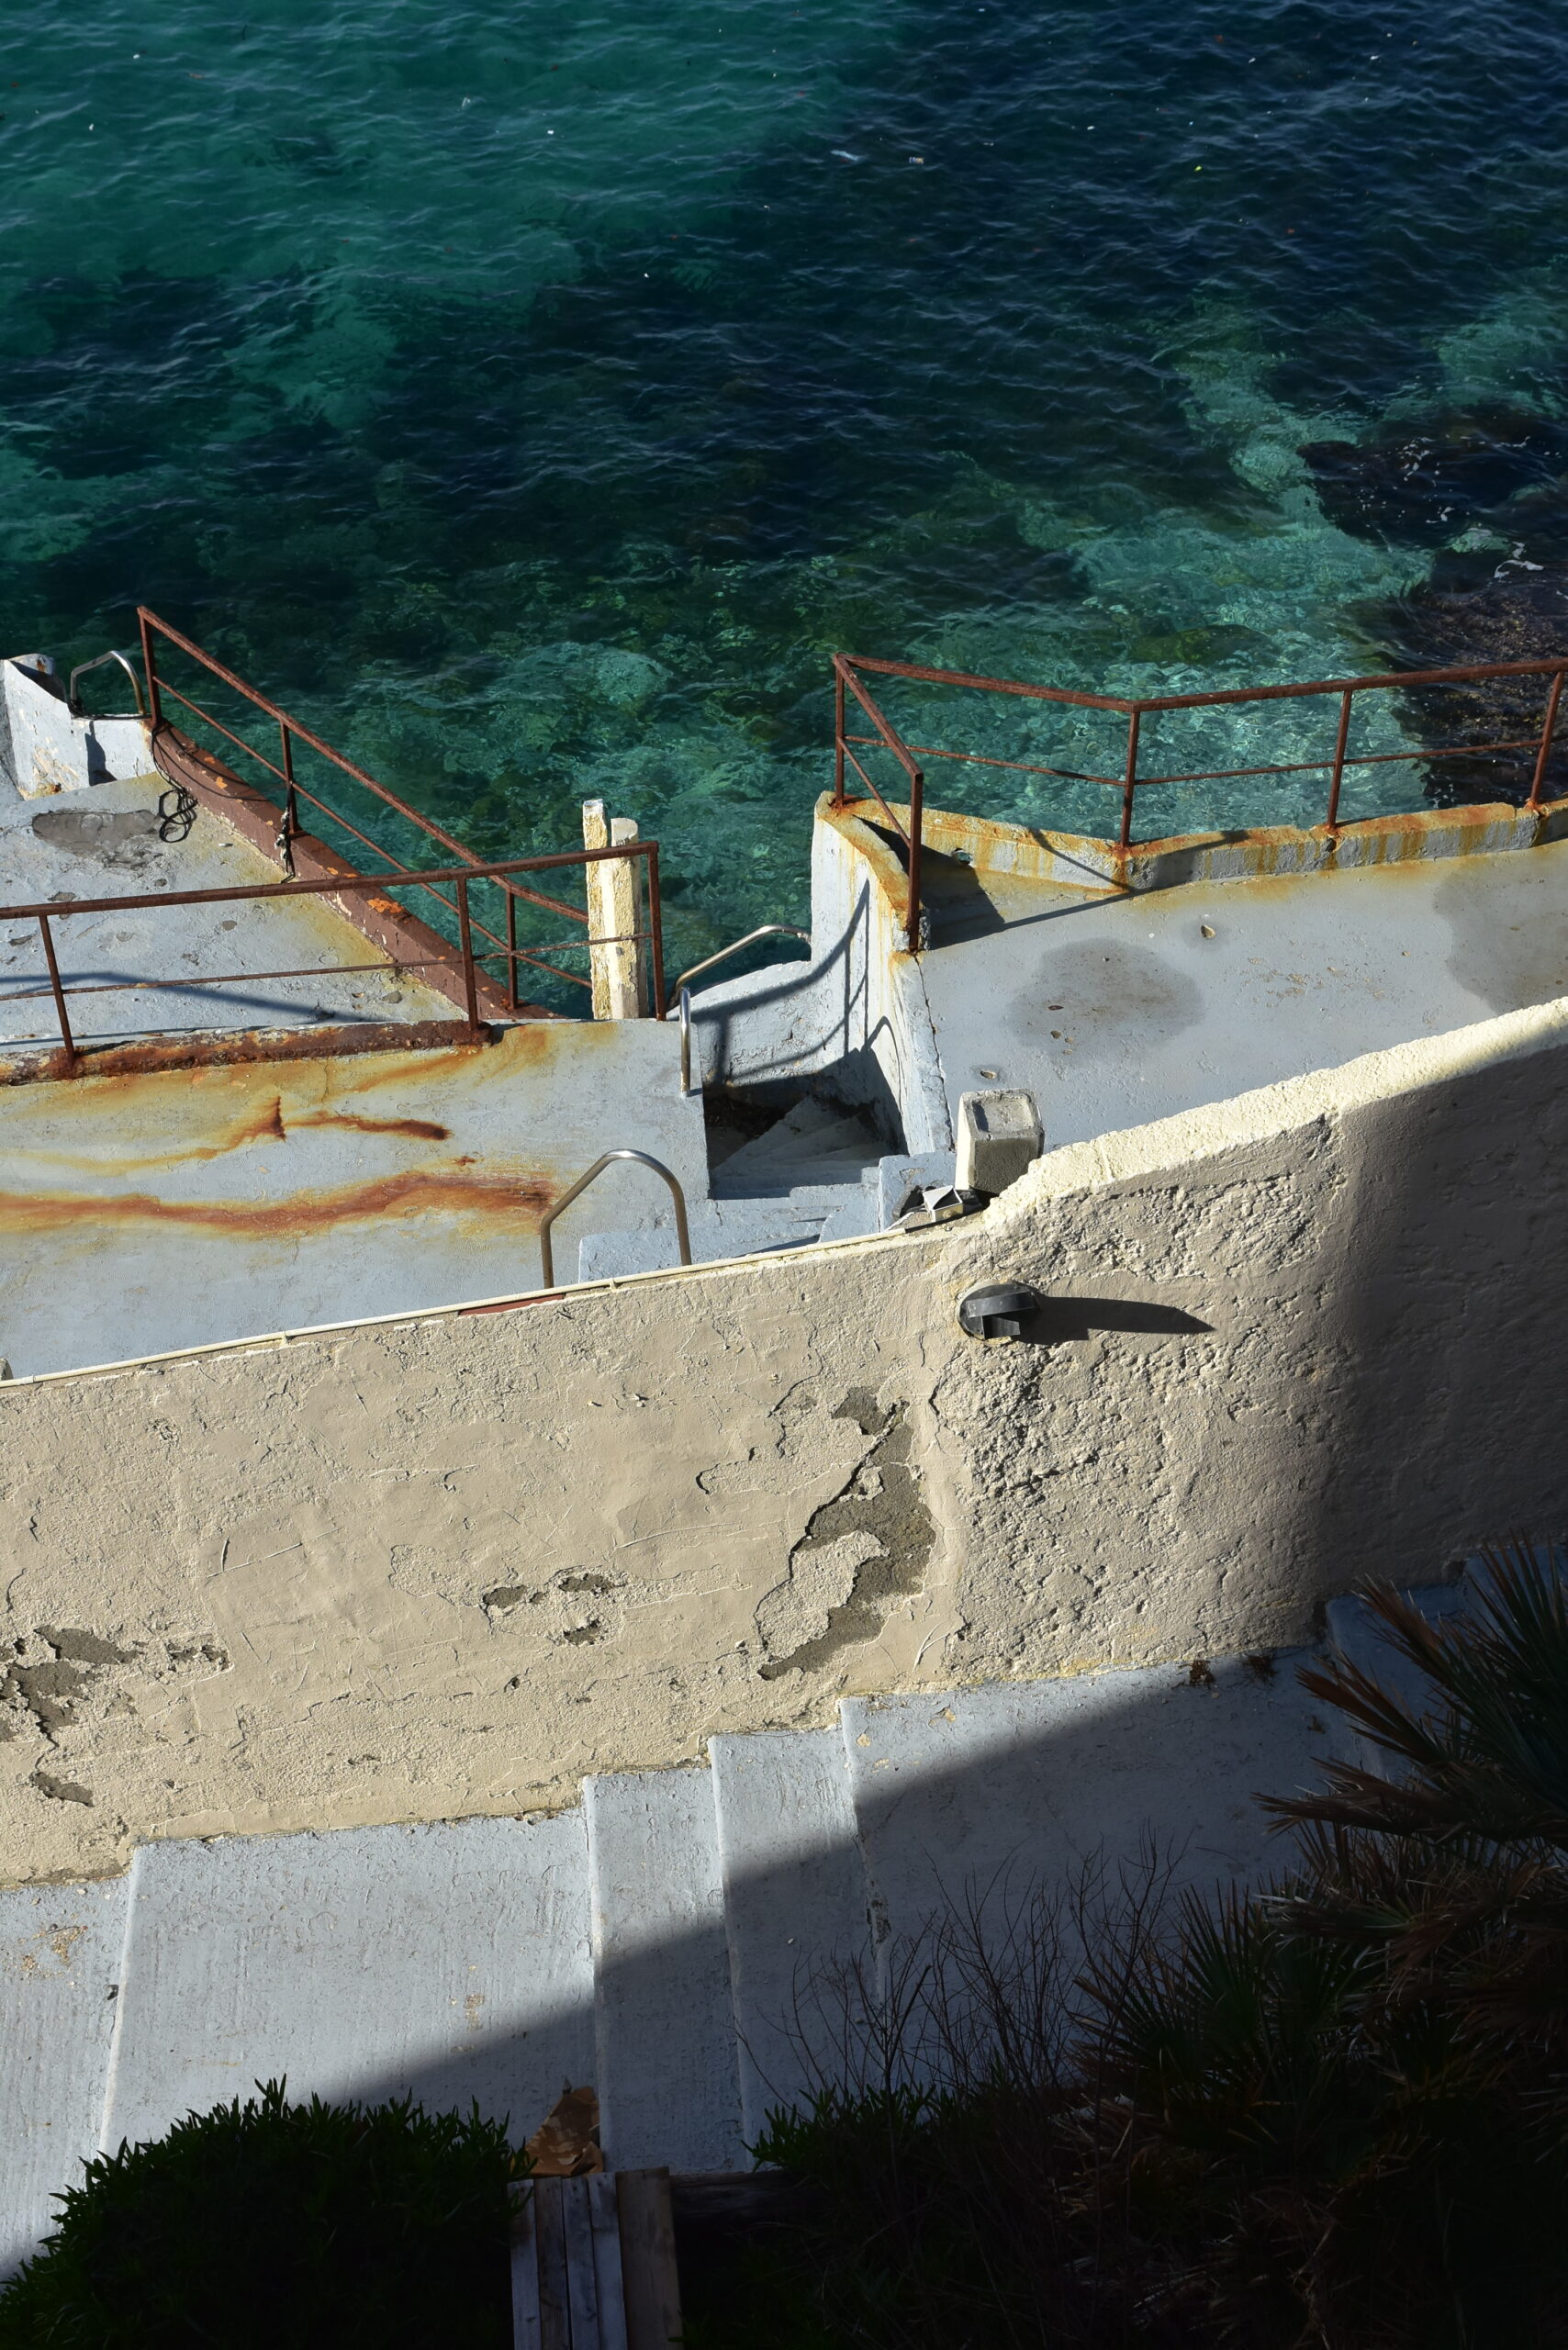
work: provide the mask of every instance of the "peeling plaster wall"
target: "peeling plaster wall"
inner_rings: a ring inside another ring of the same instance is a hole
[[[12,1882],[115,1870],[141,1839],[529,1810],[571,1801],[582,1773],[689,1760],[711,1733],[823,1721],[838,1695],[1270,1648],[1305,1637],[1319,1600],[1370,1572],[1428,1581],[1493,1532],[1568,1520],[1560,1444],[1568,1273],[1560,1237],[1568,1154],[1568,1002],[1525,1012],[1046,1158],[981,1219],[958,1226],[579,1291],[509,1314],[434,1316],[0,1389],[0,1526],[6,1619],[0,1695],[3,1874]],[[1046,1299],[1020,1345],[962,1338],[954,1306],[974,1280],[1028,1281]]]

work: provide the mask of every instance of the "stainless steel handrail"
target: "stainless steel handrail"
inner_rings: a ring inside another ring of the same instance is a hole
[[[67,706],[73,715],[83,715],[76,688],[78,677],[108,662],[118,662],[124,670],[130,683],[135,699],[136,716],[145,719],[146,709],[140,683],[129,657],[123,653],[111,649],[91,660],[76,666],[70,674],[67,691]]]
[[[680,1070],[681,1091],[683,1098],[689,1096],[692,1091],[690,1080],[691,1019],[689,990],[682,986],[678,992],[677,1009],[680,1024]]]
[[[633,1160],[651,1169],[666,1183],[674,1201],[679,1262],[686,1267],[692,1263],[687,1211],[683,1190],[677,1177],[665,1165],[646,1153],[632,1148],[618,1148],[603,1154],[566,1192],[554,1201],[542,1220],[539,1230],[543,1285],[548,1290],[555,1287],[551,1226],[560,1214],[614,1160]]]
[[[722,948],[683,973],[676,982],[674,993],[677,998],[689,982],[743,948],[763,938],[776,934],[790,936],[811,946],[811,934],[790,925],[771,923],[763,925]],[[672,1016],[666,1010],[666,1018]]]

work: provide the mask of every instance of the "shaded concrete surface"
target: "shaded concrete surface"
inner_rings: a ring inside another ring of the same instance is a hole
[[[1121,895],[972,870],[948,857],[933,857],[929,890],[934,946],[920,958],[950,1105],[972,1087],[998,1082],[1036,1092],[1049,1148],[1125,1128],[1568,993],[1568,843],[1506,854],[1434,858],[1383,867],[1208,882]]]
[[[525,2136],[559,2096],[563,2076],[580,2082],[591,2071],[592,1975],[584,1825],[580,1810],[537,1821],[495,1819],[357,1832],[144,1846],[131,1868],[131,1926],[100,2132],[106,2150],[160,2134],[175,2117],[252,2094],[256,2083],[286,2076],[293,2097],[352,2098],[368,2082],[417,2081],[429,2106],[510,2116]]]
[[[129,1906],[129,1877],[105,1882],[26,1888],[0,1893],[0,2278],[11,2273],[50,2225],[53,2196],[80,2179],[80,2163],[97,2148]]]
[[[69,1009],[74,1033],[84,1042],[142,1033],[306,1024],[318,1020],[451,1020],[453,1002],[412,974],[399,975],[355,927],[322,901],[304,898],[264,904],[174,908],[62,919],[54,925],[57,956],[65,982],[103,987],[123,979],[185,980],[181,986],[73,996]],[[151,775],[39,799],[24,799],[0,776],[0,904],[59,903],[64,917],[72,900],[276,883],[280,870],[210,811],[200,811],[185,841],[160,840],[158,808],[165,779]],[[54,1044],[59,1037],[45,965],[37,922],[0,922],[0,1045]],[[329,966],[327,976],[218,982],[218,974],[305,969]]]
[[[678,1034],[664,1024],[535,1022],[510,1028],[494,1044],[28,1082],[0,1091],[6,1142],[0,1175],[0,1349],[17,1376],[116,1360],[234,1337],[530,1291],[541,1282],[538,1224],[544,1208],[600,1153],[630,1142],[664,1159],[695,1199],[707,1190],[701,1101],[680,1094]],[[611,1220],[632,1230],[670,1222],[668,1192],[646,1170],[618,1163],[559,1221],[555,1260],[569,1279],[580,1235]]]
[[[174,2120],[286,2075],[291,2095],[374,2098],[409,2091],[433,2109],[478,2103],[525,2136],[566,2080],[595,2079],[611,2163],[743,2169],[769,2108],[809,2097],[815,2065],[832,2066],[845,2016],[834,1969],[857,1959],[873,1984],[888,1945],[919,1939],[947,1894],[1002,1922],[1008,1894],[1067,1888],[1085,1857],[1136,1868],[1150,1836],[1180,1885],[1266,1874],[1279,1850],[1250,1795],[1301,1785],[1324,1739],[1294,1678],[1300,1655],[1280,1654],[1271,1668],[1225,1662],[846,1705],[832,1729],[712,1741],[711,1768],[603,1775],[586,1784],[586,1804],[543,1820],[500,1819],[144,1846],[115,1886],[47,1888],[3,1897],[0,2049],[10,2050],[8,2130],[0,2139],[0,2223],[13,2258],[33,2240],[47,2196],[96,2146],[162,2132]],[[99,1939],[63,1940],[95,1918]]]

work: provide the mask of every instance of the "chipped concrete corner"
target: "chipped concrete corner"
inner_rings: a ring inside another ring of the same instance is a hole
[[[1322,1600],[1369,1574],[1428,1582],[1493,1533],[1568,1523],[1566,1481],[1539,1433],[1558,1404],[1568,1271],[1559,1240],[1568,1172],[1568,1001],[1533,1009],[1047,1156],[984,1215],[958,1225],[579,1290],[506,1314],[446,1313],[1,1389],[6,1625],[0,1705],[4,1873],[14,1883],[113,1872],[146,1839],[532,1811],[572,1801],[581,1774],[699,1759],[710,1734],[823,1721],[838,1696],[1271,1650],[1306,1638]],[[956,1304],[970,1283],[1006,1277],[1043,1300],[1019,1342],[966,1338]]]

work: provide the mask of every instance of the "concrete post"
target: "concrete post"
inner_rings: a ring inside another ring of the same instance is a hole
[[[599,862],[586,868],[590,947],[593,1016],[596,1020],[637,1018],[645,1015],[641,945],[629,935],[637,929],[640,894],[636,861],[627,859]],[[583,835],[585,847],[597,848],[633,842],[639,837],[636,822],[627,819],[608,820],[603,800],[583,802]],[[593,945],[599,940],[616,944]]]

